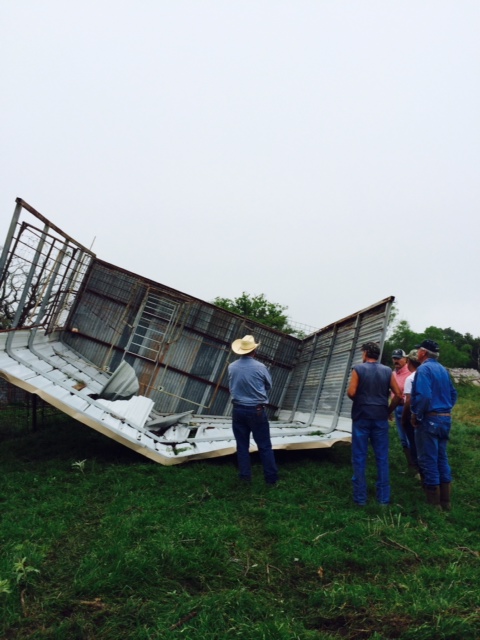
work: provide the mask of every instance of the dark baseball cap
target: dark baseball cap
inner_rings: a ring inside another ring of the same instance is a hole
[[[391,357],[394,359],[398,359],[405,358],[407,354],[401,349],[395,349],[392,353]]]
[[[417,349],[421,348],[425,349],[434,353],[438,353],[439,351],[439,347],[438,343],[433,340],[429,339],[424,339],[419,345],[415,345],[416,350]]]

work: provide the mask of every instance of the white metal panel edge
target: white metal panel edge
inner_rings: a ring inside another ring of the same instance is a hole
[[[180,415],[177,424],[169,427],[161,437],[143,427],[153,411],[153,401],[142,396],[136,396],[129,400],[104,401],[91,399],[88,393],[95,393],[110,377],[98,370],[56,339],[50,341],[39,331],[33,340],[34,348],[29,348],[29,331],[18,331],[11,337],[7,354],[8,331],[0,333],[0,375],[13,384],[36,395],[74,419],[149,458],[164,465],[174,465],[188,461],[228,455],[234,453],[236,448],[230,421],[220,417],[201,417]],[[298,422],[272,422],[272,444],[275,449],[327,448],[338,442],[349,442],[350,434],[340,431],[323,434],[316,424],[308,427]],[[80,382],[86,386],[80,389],[74,388]],[[251,451],[258,450],[252,440]],[[193,429],[196,435],[190,438]]]

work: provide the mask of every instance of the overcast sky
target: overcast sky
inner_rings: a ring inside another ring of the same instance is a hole
[[[401,316],[418,332],[432,325],[480,335],[479,272],[480,128],[480,2],[476,0],[310,0],[83,0],[77,3],[49,0],[3,0],[0,6],[0,245],[4,240],[18,195],[83,245],[91,246],[99,258],[204,300],[262,293],[271,301],[286,305],[292,320],[319,328],[394,294]]]

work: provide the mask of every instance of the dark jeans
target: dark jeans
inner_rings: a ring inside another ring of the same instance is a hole
[[[352,478],[353,488],[353,497],[355,504],[366,505],[367,499],[366,466],[369,442],[371,442],[375,457],[377,468],[376,497],[378,502],[382,504],[388,504],[390,500],[389,459],[389,427],[388,420],[361,419],[353,421],[352,428],[352,462],[354,474]]]
[[[401,444],[403,448],[410,448],[410,443],[402,425],[402,416],[404,407],[401,405],[396,407],[394,411],[395,420],[398,434]]]
[[[276,483],[278,479],[278,473],[270,438],[270,431],[269,424],[265,410],[262,405],[254,406],[238,405],[234,405],[232,417],[232,426],[237,446],[237,456],[239,472],[239,478],[246,480],[251,480],[251,467],[249,451],[250,443],[250,436],[252,436],[257,446],[263,467],[265,481],[270,484]]]
[[[409,421],[408,425],[404,426],[404,431],[408,439],[411,458],[413,463],[418,467],[418,456],[415,437],[415,430]]]
[[[450,483],[452,478],[447,452],[447,446],[451,425],[451,418],[447,416],[434,416],[425,418],[415,430],[415,437],[417,448],[419,465],[422,473],[425,485],[434,486],[444,483]]]

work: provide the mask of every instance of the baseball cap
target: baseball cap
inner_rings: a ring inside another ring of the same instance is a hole
[[[423,348],[434,353],[438,353],[439,351],[439,347],[438,343],[433,340],[429,339],[424,339],[419,345],[415,345],[415,349]]]

